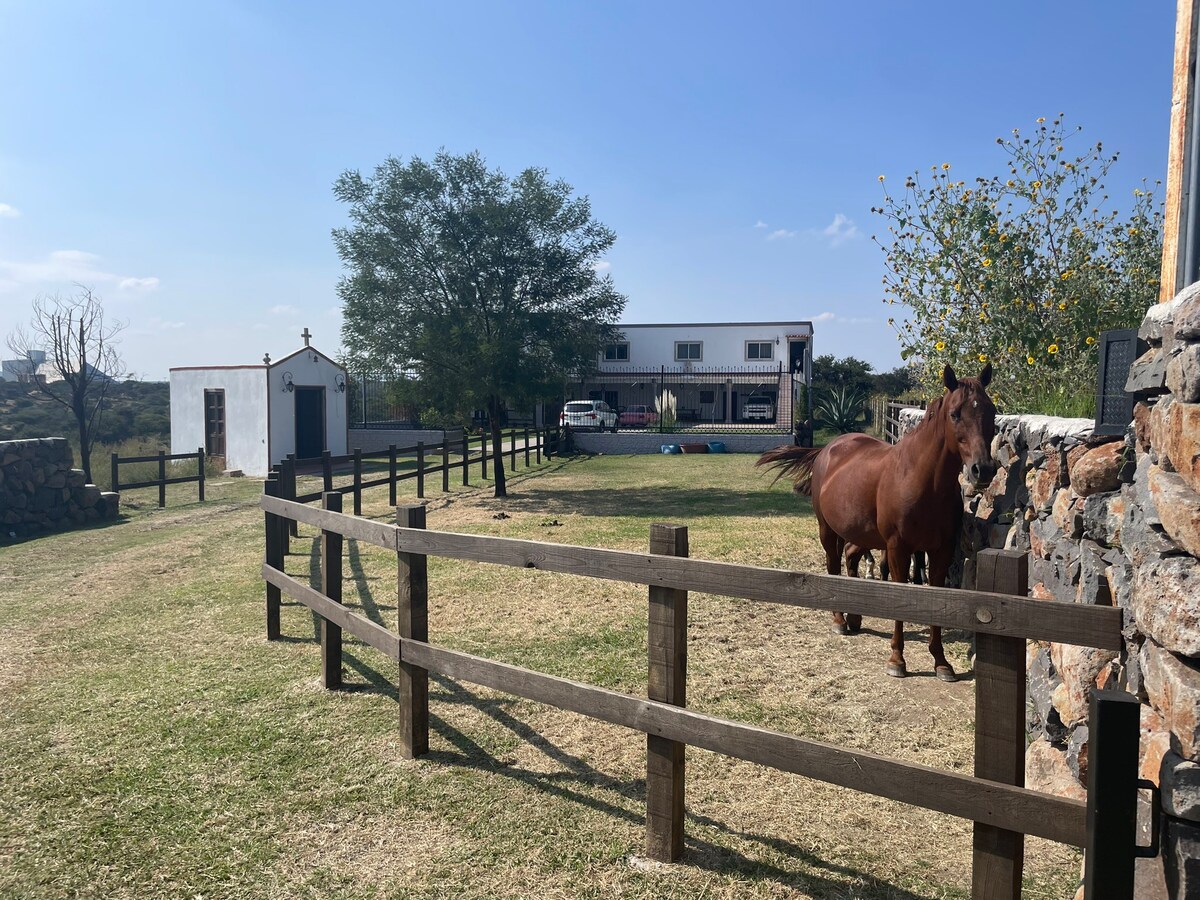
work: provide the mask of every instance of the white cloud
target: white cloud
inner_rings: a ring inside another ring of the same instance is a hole
[[[853,239],[861,236],[861,232],[857,228],[853,221],[841,213],[837,213],[830,224],[821,233],[830,239],[830,245],[834,247]]]
[[[0,203],[0,218],[16,218],[21,215],[19,210],[8,204],[4,203]]]
[[[121,291],[143,293],[155,290],[159,285],[159,278],[152,276],[131,276],[107,271],[99,255],[82,250],[56,250],[39,259],[29,260],[0,259],[0,293],[23,292],[42,290],[68,289],[73,284],[112,286]]]
[[[291,314],[295,314],[299,312],[297,308],[288,304],[279,304],[269,308],[268,313],[276,315]]]
[[[778,229],[767,235],[766,240],[771,241],[779,239],[789,239],[797,236],[798,232],[784,229]]]
[[[767,223],[761,220],[758,220],[753,227],[756,229],[764,229],[769,227]]]
[[[607,272],[611,270],[611,263],[604,260],[596,262],[593,266],[594,271],[598,274]]]
[[[852,317],[842,316],[830,311],[825,311],[812,318],[812,323],[835,323],[849,325],[878,324],[879,320],[872,317]]]
[[[815,323],[831,321],[837,318],[833,312],[825,311],[814,317],[812,321]]]

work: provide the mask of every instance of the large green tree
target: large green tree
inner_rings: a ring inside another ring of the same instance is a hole
[[[561,393],[564,381],[594,368],[604,344],[616,338],[615,324],[626,302],[597,264],[616,239],[612,231],[592,218],[589,199],[574,196],[571,186],[533,167],[512,178],[488,168],[480,154],[455,155],[441,151],[432,160],[387,158],[370,177],[348,170],[335,182],[334,195],[349,206],[350,226],[333,230],[334,242],[348,272],[338,285],[344,312],[343,341],[349,361],[361,367],[399,367],[413,371],[427,402],[445,415],[487,409],[495,458],[495,496],[507,495],[499,432],[503,413]]]

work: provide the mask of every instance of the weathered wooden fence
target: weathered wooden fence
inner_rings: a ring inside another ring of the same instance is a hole
[[[895,444],[903,436],[903,432],[900,417],[900,412],[905,409],[924,409],[925,405],[924,401],[902,401],[888,400],[883,406],[883,439],[890,444]]]
[[[462,486],[469,485],[471,468],[478,466],[480,479],[488,479],[489,464],[495,466],[495,454],[489,434],[474,436],[464,433],[460,436],[433,443],[418,442],[412,446],[399,447],[393,444],[384,450],[365,453],[355,448],[350,454],[334,456],[327,451],[319,457],[300,459],[290,455],[272,470],[280,481],[282,498],[302,503],[314,502],[330,491],[353,495],[353,515],[361,515],[362,491],[383,485],[389,487],[389,505],[396,506],[398,482],[415,479],[418,499],[426,496],[427,477],[441,475],[441,491],[449,492],[452,471],[460,470]],[[508,471],[515,471],[520,460],[527,467],[538,464],[556,448],[557,432],[543,428],[522,428],[502,432],[502,443],[507,445],[500,455],[508,459]],[[297,473],[305,469],[321,475],[322,490],[297,495]],[[349,465],[351,482],[341,485],[334,485],[335,469]],[[373,463],[380,464],[380,471],[371,473],[364,469]],[[401,467],[400,462],[412,457],[415,465]]]
[[[341,632],[346,630],[400,664],[399,693],[403,753],[410,758],[428,752],[428,673],[434,672],[644,732],[647,736],[647,854],[664,862],[678,859],[683,850],[685,746],[693,746],[974,821],[973,898],[1020,897],[1025,834],[1086,848],[1088,898],[1132,898],[1137,778],[1138,707],[1124,695],[1100,691],[1092,704],[1091,773],[1087,803],[1024,789],[1025,639],[1111,649],[1121,649],[1122,612],[1116,608],[1024,599],[1028,557],[1015,551],[984,551],[977,560],[978,584],[991,590],[960,591],[689,559],[686,527],[652,525],[647,554],[426,530],[424,506],[398,507],[396,526],[340,514],[341,494],[326,492],[323,510],[280,498],[279,480],[269,478],[261,504],[265,513],[267,638],[280,637],[280,599],[285,592],[322,618],[322,668],[326,687],[341,684]],[[975,771],[973,777],[827,744],[686,710],[686,647],[688,591],[970,630],[977,633]],[[643,584],[649,587],[648,695],[645,699],[428,644],[428,555]],[[397,553],[398,625],[396,634],[341,605],[340,549],[343,535]],[[283,572],[287,523],[301,522],[321,529],[322,590],[315,589]]]
[[[205,501],[205,473],[206,457],[204,447],[199,447],[196,453],[168,454],[162,449],[157,454],[133,457],[120,457],[115,452],[111,454],[111,491],[116,492],[154,486],[159,487],[158,508],[164,508],[166,504],[166,485],[198,482],[198,500]],[[119,467],[124,464],[158,462],[157,479],[122,484],[119,479]],[[167,478],[167,463],[172,461],[191,460],[197,460],[197,475]]]

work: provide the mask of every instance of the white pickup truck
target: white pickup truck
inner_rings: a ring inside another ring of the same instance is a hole
[[[742,418],[748,420],[759,420],[770,421],[774,419],[775,413],[773,400],[768,397],[752,395],[743,402],[742,411]]]

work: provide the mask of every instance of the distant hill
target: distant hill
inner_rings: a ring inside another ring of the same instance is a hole
[[[97,442],[101,444],[116,444],[131,439],[168,439],[170,431],[169,408],[169,384],[165,382],[126,381],[113,383],[109,387],[97,433]],[[0,382],[0,441],[56,436],[66,437],[75,444],[76,426],[70,411],[56,402],[40,399],[31,390],[29,385],[15,382]]]

